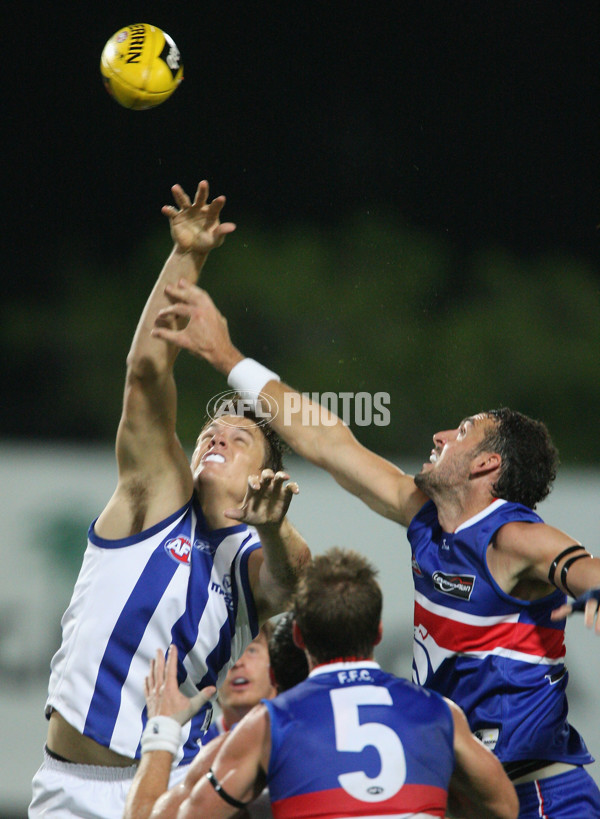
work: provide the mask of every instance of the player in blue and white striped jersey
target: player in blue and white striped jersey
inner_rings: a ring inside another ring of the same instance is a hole
[[[176,391],[173,370],[178,348],[151,334],[157,314],[170,303],[167,288],[180,280],[196,282],[209,252],[220,245],[235,226],[219,220],[225,197],[208,202],[208,183],[200,182],[193,203],[178,185],[172,189],[177,208],[166,205],[162,212],[169,218],[174,247],[143,310],[128,357],[123,410],[116,443],[118,482],[111,500],[89,529],[87,549],[69,607],[62,620],[63,642],[53,659],[46,711],[50,723],[44,761],[34,780],[30,817],[120,817],[139,753],[140,738],[146,719],[142,681],[157,646],[178,646],[178,679],[182,689],[190,696],[206,686],[218,685],[267,619],[282,610],[294,586],[297,569],[309,558],[307,545],[284,516],[297,487],[281,469],[281,452],[274,437],[250,416],[216,416],[202,429],[190,464],[176,434]],[[192,723],[179,763],[183,768],[194,756],[211,716],[208,702]]]

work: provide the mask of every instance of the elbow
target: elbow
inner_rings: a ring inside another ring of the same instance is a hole
[[[146,355],[141,355],[132,351],[128,355],[126,361],[127,382],[129,386],[133,386],[137,384],[144,384],[153,383],[159,379],[160,373],[156,360],[150,356]]]

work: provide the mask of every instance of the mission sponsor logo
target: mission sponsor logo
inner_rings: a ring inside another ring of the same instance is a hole
[[[177,536],[179,537],[168,540],[164,545],[165,550],[170,557],[178,563],[189,565],[192,546],[189,539],[183,536]]]
[[[462,599],[469,600],[473,591],[475,580],[475,576],[469,575],[447,574],[439,571],[435,571],[432,577],[435,588],[439,591],[445,594]]]

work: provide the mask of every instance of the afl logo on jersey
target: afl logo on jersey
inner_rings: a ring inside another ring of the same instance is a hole
[[[475,580],[475,576],[471,575],[455,575],[447,574],[439,571],[435,571],[432,577],[435,588],[442,593],[462,599],[469,600],[473,590]]]
[[[167,541],[164,545],[165,550],[170,557],[177,562],[189,565],[191,552],[191,544],[188,538],[181,536]]]

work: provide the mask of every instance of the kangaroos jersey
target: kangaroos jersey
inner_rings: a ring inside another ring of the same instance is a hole
[[[272,744],[267,779],[274,819],[333,819],[337,817],[445,817],[448,784],[454,767],[453,720],[449,707],[438,695],[384,672],[372,660],[326,664],[315,668],[306,680],[272,700],[262,700],[269,711]]]
[[[165,651],[172,642],[178,648],[178,681],[183,692],[190,697],[205,685],[220,685],[229,669],[258,633],[258,622],[248,576],[248,558],[260,545],[256,532],[243,524],[209,531],[195,495],[183,508],[152,528],[121,540],[107,540],[98,536],[91,524],[82,566],[69,606],[62,619],[62,644],[52,661],[46,714],[55,709],[79,732],[128,757],[140,757],[139,740],[146,721],[144,679],[158,648]],[[198,741],[211,720],[211,705],[207,705],[192,721],[180,761],[187,763],[198,750]]]
[[[582,765],[593,761],[580,735],[568,724],[566,690],[568,675],[565,664],[564,623],[551,621],[551,612],[565,602],[565,595],[558,590],[541,599],[529,602],[512,597],[500,588],[490,573],[486,557],[488,546],[499,528],[512,521],[542,522],[541,518],[527,507],[499,499],[451,533],[444,532],[439,524],[436,506],[429,500],[414,517],[408,529],[408,538],[412,547],[412,562],[415,593],[413,679],[455,701],[465,711],[472,730],[505,762],[539,758]]]

